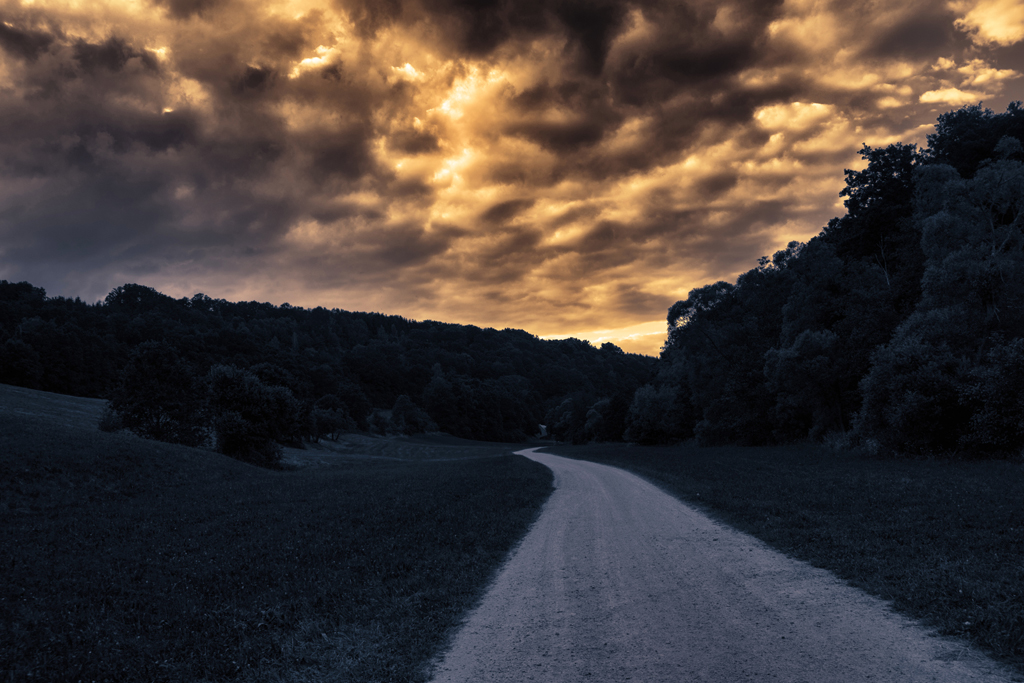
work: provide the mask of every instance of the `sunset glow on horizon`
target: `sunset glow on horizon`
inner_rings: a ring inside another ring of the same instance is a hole
[[[884,1],[861,4],[799,0],[585,2],[556,0],[457,2],[453,0],[0,0],[0,279],[31,282],[49,293],[95,301],[120,284],[135,281],[176,297],[202,292],[217,298],[379,311],[404,316],[614,342],[628,351],[656,354],[664,339],[666,310],[692,288],[738,275],[792,240],[806,241],[842,212],[843,168],[862,168],[861,144],[924,143],[939,113],[979,102],[997,111],[1024,97],[1024,6],[1014,0]]]

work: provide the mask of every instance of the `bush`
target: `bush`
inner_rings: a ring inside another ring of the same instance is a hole
[[[861,438],[875,438],[888,451],[899,454],[926,455],[956,452],[968,422],[968,412],[960,401],[959,380],[960,360],[945,346],[933,346],[912,335],[899,336],[891,343],[878,349],[873,356],[873,366],[859,386],[863,395],[862,407],[855,421],[855,430]]]
[[[345,406],[337,396],[329,394],[316,401],[312,410],[313,436],[317,441],[326,437],[336,442],[342,433],[355,431],[357,426]]]
[[[277,442],[300,438],[302,428],[301,409],[288,388],[280,386],[266,386],[253,374],[233,366],[218,365],[211,369],[208,380],[210,389],[210,409],[213,415],[217,450],[234,458],[262,466],[275,466],[279,464],[282,451]]]
[[[274,467],[279,466],[283,451],[281,446],[266,436],[259,427],[235,411],[228,411],[219,415],[214,422],[216,437],[216,448],[219,452],[242,461],[265,467]]]
[[[98,427],[101,431],[109,433],[117,432],[124,428],[123,422],[117,412],[113,410],[109,402],[108,402],[104,409],[102,414],[98,422]]]
[[[558,441],[576,444],[586,443],[592,438],[585,428],[590,418],[592,427],[597,427],[597,419],[589,415],[590,408],[595,402],[592,396],[584,392],[577,392],[569,396],[566,396],[560,403],[552,407],[545,415],[545,419],[550,435]]]
[[[677,392],[672,386],[665,386],[659,389],[651,385],[645,385],[636,391],[626,419],[626,430],[623,438],[628,441],[647,445],[668,443],[686,438],[691,435],[685,425],[684,419],[688,413],[677,404]]]
[[[391,426],[394,431],[401,434],[416,434],[436,430],[437,426],[425,411],[418,406],[406,395],[402,395],[397,398],[391,412]]]
[[[367,418],[368,425],[371,432],[381,435],[387,435],[392,428],[390,411],[379,409],[375,409]]]
[[[961,402],[971,407],[970,429],[961,439],[961,444],[981,450],[1012,453],[1020,452],[1024,439],[1024,394],[1019,390],[1024,384],[1024,339],[1016,339],[1008,343],[999,343],[988,352],[985,363],[971,370],[961,389]]]

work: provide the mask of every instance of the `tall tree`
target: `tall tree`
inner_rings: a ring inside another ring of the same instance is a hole
[[[119,416],[123,426],[143,437],[191,446],[202,446],[208,439],[206,412],[206,386],[196,375],[191,365],[183,361],[175,349],[165,342],[152,341],[141,344],[136,348],[121,375],[120,382],[110,396],[110,407]]]
[[[1014,158],[1022,156],[1020,142],[1006,137],[995,152],[1003,158],[982,163],[972,179],[963,179],[952,166],[935,164],[922,168],[918,174],[917,219],[922,227],[922,247],[927,258],[921,300],[913,314],[897,330],[891,342],[876,352],[872,369],[862,385],[864,403],[858,430],[894,450],[914,452],[954,451],[969,443],[976,448],[997,448],[1007,440],[999,434],[994,422],[976,417],[986,408],[978,398],[991,393],[985,386],[995,374],[985,370],[1016,357],[1014,342],[1024,336],[1024,164]],[[975,432],[983,422],[988,436]]]
[[[878,267],[884,276],[898,312],[903,318],[912,310],[920,295],[920,280],[923,270],[923,256],[920,246],[920,231],[913,220],[914,170],[920,163],[922,158],[915,145],[898,143],[882,148],[874,148],[864,145],[860,154],[869,163],[862,171],[846,170],[846,186],[839,194],[846,197],[847,215],[831,220],[821,237],[834,246],[836,255],[844,261],[861,260]]]
[[[693,431],[698,443],[709,445],[732,443],[757,445],[777,441],[773,410],[775,402],[764,374],[765,354],[778,344],[782,323],[781,312],[794,280],[789,268],[798,251],[798,243],[791,243],[787,248],[760,260],[758,267],[741,275],[735,285],[720,282],[691,291],[688,299],[676,303],[668,312],[669,336],[662,358],[682,369],[673,373],[682,382],[680,405],[691,406],[699,416]]]

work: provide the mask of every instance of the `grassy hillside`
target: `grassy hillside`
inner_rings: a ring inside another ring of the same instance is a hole
[[[836,455],[812,444],[771,448],[625,447],[621,445],[555,446],[550,452],[622,467],[642,476],[727,523],[760,538],[781,551],[831,571],[847,581],[891,602],[896,609],[929,623],[945,634],[960,636],[1024,671],[1024,463],[1003,461],[878,460]]]
[[[0,679],[63,681],[301,681],[305,680],[422,681],[423,668],[535,516],[551,489],[550,470],[515,455],[508,446],[406,440],[378,441],[366,449],[290,451],[295,471],[265,471],[211,452],[99,432],[95,427],[103,402],[0,386],[0,553],[5,565],[0,590]]]

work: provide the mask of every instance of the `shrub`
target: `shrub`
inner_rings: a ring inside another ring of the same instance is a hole
[[[288,389],[280,386],[265,386],[256,375],[232,366],[218,365],[211,369],[208,380],[210,389],[210,409],[213,415],[217,450],[234,458],[263,466],[275,466],[279,463],[282,451],[277,442],[298,439],[302,430],[301,408]]]
[[[312,429],[313,437],[317,440],[328,438],[336,442],[342,433],[355,431],[356,424],[344,405],[337,396],[329,394],[316,401],[311,413],[313,425]]]
[[[98,427],[101,431],[109,433],[117,432],[125,427],[118,413],[113,410],[109,402],[104,409],[102,414],[98,422]]]
[[[416,434],[436,430],[437,426],[425,411],[418,406],[406,395],[402,395],[397,398],[391,412],[391,425],[393,430],[401,434]]]
[[[216,418],[214,424],[216,436],[216,449],[221,453],[249,463],[266,467],[275,467],[279,465],[283,451],[280,445],[268,437],[261,429],[235,411],[226,411]]]
[[[627,416],[624,438],[628,441],[647,445],[677,441],[690,436],[683,421],[687,414],[677,403],[677,392],[672,386],[665,386],[659,389],[651,385],[645,385],[636,391]]]
[[[379,409],[374,409],[372,413],[367,418],[367,422],[371,432],[382,435],[388,434],[392,427],[390,411]]]
[[[877,350],[873,356],[874,365],[860,384],[863,400],[862,408],[855,421],[855,430],[862,438],[875,438],[887,451],[912,455],[950,453],[958,449],[960,437],[967,427],[968,413],[959,399],[959,370],[962,362],[945,346],[934,346],[923,342],[916,336],[898,336],[893,342]]]
[[[1007,343],[998,343],[988,352],[985,363],[971,370],[961,389],[961,402],[971,407],[970,428],[961,439],[961,445],[986,451],[1019,452],[1024,441],[1024,394],[1019,390],[1024,384],[1024,340],[1019,338]]]

